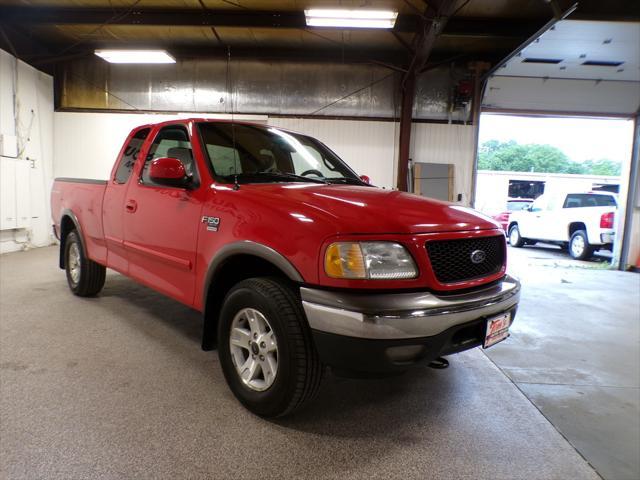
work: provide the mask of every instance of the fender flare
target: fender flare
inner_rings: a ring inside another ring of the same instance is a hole
[[[207,270],[203,287],[203,302],[206,304],[207,295],[213,279],[219,268],[230,258],[237,255],[250,255],[258,257],[271,263],[284,272],[289,279],[297,283],[304,283],[303,277],[291,262],[284,256],[272,248],[263,244],[247,240],[230,243],[224,246],[216,253]]]
[[[66,242],[66,235],[63,235],[62,228],[62,220],[65,216],[69,217],[74,225],[75,229],[78,233],[78,235],[83,253],[86,255],[86,250],[85,246],[84,237],[81,225],[79,221],[73,211],[67,208],[63,210],[60,216],[60,245],[59,264],[59,268],[64,269],[65,267],[64,257],[64,253]]]
[[[216,323],[208,319],[207,309],[209,289],[217,273],[227,260],[237,255],[251,255],[262,259],[272,264],[281,270],[292,281],[298,283],[304,283],[304,279],[299,272],[287,258],[272,248],[256,242],[246,240],[231,243],[224,246],[218,251],[209,265],[205,278],[202,293],[203,313],[204,319],[203,324],[202,349],[206,351],[215,348],[215,339],[216,335],[214,327]]]

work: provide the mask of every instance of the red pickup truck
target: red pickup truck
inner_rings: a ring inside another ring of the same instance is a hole
[[[128,135],[107,181],[61,178],[55,180],[51,197],[54,231],[60,242],[60,268],[65,269],[69,287],[76,296],[97,295],[105,283],[105,268],[111,268],[204,314],[203,348],[210,351],[217,345],[221,366],[231,390],[248,409],[262,416],[280,416],[293,411],[315,396],[326,365],[343,374],[367,376],[403,372],[412,365],[481,345],[488,347],[507,337],[519,301],[520,283],[506,274],[505,236],[499,224],[471,209],[369,185],[324,144],[311,137],[263,125],[196,119],[186,119],[138,127]]]

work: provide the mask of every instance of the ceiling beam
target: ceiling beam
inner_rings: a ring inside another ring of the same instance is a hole
[[[247,60],[338,63],[355,64],[375,64],[399,71],[406,71],[406,64],[399,61],[398,50],[351,49],[345,50],[336,48],[314,49],[263,47],[257,49],[253,47],[231,47],[231,60]],[[60,55],[42,52],[22,56],[24,60],[35,66],[48,65],[85,57],[91,58],[95,48],[109,48],[109,46],[86,43],[70,52]],[[209,46],[195,45],[187,45],[178,47],[163,47],[178,60],[211,59],[222,59],[226,60],[228,51],[226,46],[213,45]],[[448,52],[442,52],[430,57],[426,70],[445,64],[457,59],[461,55],[453,56]],[[494,56],[474,55],[476,57],[491,61],[498,58]],[[148,45],[135,44],[128,46],[138,48],[147,48]],[[63,51],[65,45],[57,45],[56,51]]]
[[[212,10],[192,9],[134,8],[124,15],[127,11],[115,11],[109,8],[44,7],[0,6],[0,23],[10,23],[24,25],[95,25],[156,26],[232,27],[259,28],[307,28],[303,11]],[[529,30],[530,24],[540,24],[532,20],[459,17],[451,20],[441,34],[442,36],[485,37],[496,38],[500,37],[517,38],[522,37],[522,30]],[[417,31],[423,20],[419,15],[409,14],[400,14],[393,31],[398,32],[412,33]]]
[[[0,22],[0,48],[11,53],[17,58],[29,63],[29,59],[36,57],[45,57],[53,55],[55,50],[51,48],[51,45],[46,45],[41,42],[30,32],[18,25],[4,24]],[[51,73],[51,69],[43,68],[47,73]]]

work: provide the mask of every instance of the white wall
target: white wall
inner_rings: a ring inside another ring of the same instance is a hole
[[[6,52],[0,50],[0,135],[16,135],[18,156],[14,158],[0,157],[3,166],[1,182],[3,190],[14,192],[15,194],[2,196],[2,211],[17,210],[19,221],[15,228],[9,228],[5,222],[0,233],[0,253],[36,246],[45,246],[53,242],[50,225],[49,194],[52,182],[53,160],[53,78],[16,59]]]
[[[180,118],[188,118],[196,116],[200,118],[231,118],[225,115],[187,114],[134,114],[112,113],[54,112],[54,130],[55,140],[53,148],[54,166],[54,177],[89,178],[107,180],[114,162],[125,139],[133,128],[141,125],[160,122]],[[262,123],[267,122],[267,117],[262,115],[235,115],[234,119]]]
[[[54,176],[106,179],[123,141],[132,128],[143,124],[190,116],[186,114],[175,115],[55,112]],[[234,116],[238,120],[245,120],[266,122],[271,125],[310,135],[324,142],[360,174],[368,175],[376,186],[392,188],[396,185],[397,144],[399,128],[397,122],[354,120],[283,118],[260,116]],[[469,126],[424,123],[416,123],[413,127],[411,155],[415,161],[434,163],[451,163],[455,165],[455,192],[463,195],[463,203],[468,204],[471,187],[471,171],[473,163],[473,127]],[[211,118],[231,118],[223,115],[207,115]]]
[[[190,114],[170,115],[156,114],[85,113],[71,112],[55,112],[54,177],[71,177],[107,179],[113,163],[125,138],[132,128],[140,125],[178,118],[194,116]],[[374,184],[390,188],[394,185],[395,161],[394,122],[334,120],[316,120],[292,118],[269,118],[265,116],[241,116],[235,115],[234,119],[267,122],[271,125],[311,135],[319,139],[325,143],[352,166],[358,173],[370,176]],[[231,118],[223,115],[207,115],[206,118]]]
[[[469,125],[463,125],[424,123],[414,123],[411,138],[411,157],[414,162],[454,164],[454,198],[457,200],[459,193],[462,197],[461,204],[470,205],[470,200],[473,172],[474,149],[475,145],[474,127]]]

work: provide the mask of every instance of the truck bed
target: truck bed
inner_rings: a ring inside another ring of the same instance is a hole
[[[72,178],[55,178],[51,194],[51,205],[54,222],[53,228],[58,238],[62,227],[59,220],[68,212],[75,220],[75,228],[81,228],[85,243],[86,255],[93,260],[102,264],[106,263],[106,250],[102,222],[102,204],[107,181],[103,180]]]

